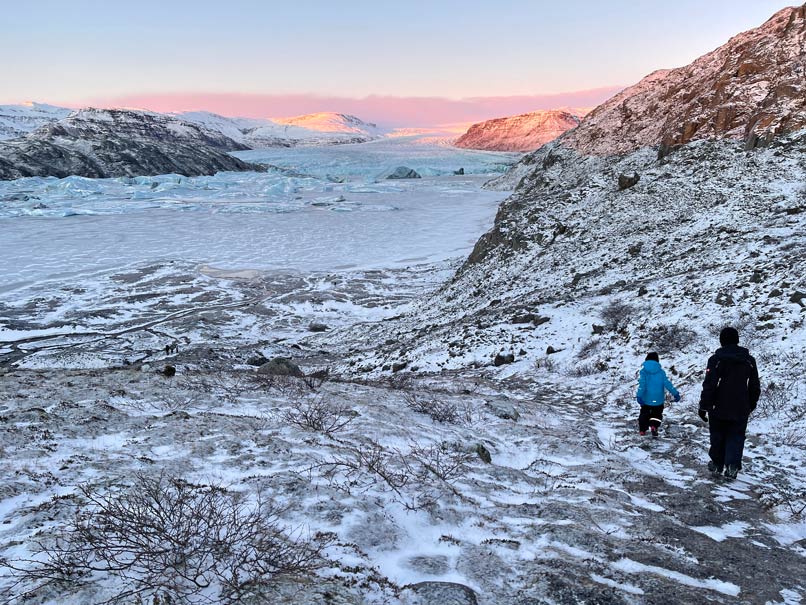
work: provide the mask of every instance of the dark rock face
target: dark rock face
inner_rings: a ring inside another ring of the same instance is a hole
[[[391,174],[386,177],[388,179],[418,179],[422,177],[414,170],[410,168],[404,166],[400,166],[395,169]]]
[[[293,363],[290,359],[282,357],[277,357],[262,365],[258,369],[258,373],[263,375],[286,376],[301,378],[305,375],[297,364]]]
[[[219,133],[167,116],[142,111],[85,109],[75,112],[63,120],[45,125],[24,137],[0,143],[0,181],[35,176],[53,176],[61,178],[72,175],[97,178],[152,175],[174,173],[186,176],[211,175],[221,171],[234,171],[265,170],[262,166],[246,163],[230,155],[228,151],[242,150],[246,147]]]

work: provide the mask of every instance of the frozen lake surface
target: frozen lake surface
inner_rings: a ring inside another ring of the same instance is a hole
[[[331,147],[257,150],[237,154],[245,159],[272,164],[267,173],[223,173],[210,177],[187,178],[175,175],[115,179],[33,178],[0,183],[0,293],[51,280],[73,279],[155,261],[182,260],[227,269],[289,270],[305,272],[382,267],[391,268],[421,262],[435,262],[464,254],[491,224],[502,193],[480,190],[483,182],[515,160],[516,155],[462,150],[411,139],[388,139],[366,144]],[[411,166],[425,178],[411,180],[385,180],[385,176],[399,165]],[[466,175],[453,175],[461,167]]]

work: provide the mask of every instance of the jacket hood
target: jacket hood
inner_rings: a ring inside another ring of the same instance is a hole
[[[653,360],[648,360],[644,362],[642,366],[645,371],[651,374],[655,374],[661,372],[662,368],[658,362]]]
[[[715,354],[721,359],[740,361],[745,361],[751,357],[748,349],[737,345],[726,345],[718,349]]]

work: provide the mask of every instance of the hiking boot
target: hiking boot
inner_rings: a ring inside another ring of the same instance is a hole
[[[646,431],[642,430],[638,432],[640,436],[644,436],[646,435]]]
[[[725,470],[725,477],[732,479],[736,478],[739,471],[739,467],[737,466],[732,465],[728,465]]]
[[[651,430],[651,434],[653,438],[657,438],[659,436],[658,429],[654,427],[652,427]]]
[[[712,473],[721,475],[723,471],[723,467],[721,466],[716,465],[713,461],[709,461],[708,466],[708,470]]]

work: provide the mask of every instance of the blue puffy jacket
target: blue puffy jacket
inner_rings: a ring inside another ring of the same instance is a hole
[[[642,369],[640,371],[638,388],[636,396],[639,404],[654,406],[663,405],[665,400],[665,390],[668,390],[677,401],[680,397],[678,392],[668,379],[665,373],[658,362],[653,360],[648,360],[643,363]]]

